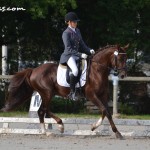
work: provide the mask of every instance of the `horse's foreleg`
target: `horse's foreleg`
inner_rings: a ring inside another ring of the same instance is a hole
[[[112,129],[116,136],[116,138],[124,139],[123,138],[123,137],[116,127],[112,118],[112,116],[108,108],[108,104],[106,104],[105,109],[104,108],[103,113],[105,113],[110,123]]]
[[[107,113],[109,114],[106,114],[107,117],[110,123],[112,129],[116,136],[116,138],[124,139],[123,138],[123,137],[116,127],[112,118],[112,116],[107,109]]]
[[[92,125],[91,130],[93,131],[101,125],[105,116],[103,113],[101,118],[100,116],[100,118],[97,122]]]
[[[93,124],[92,129],[91,127],[92,132],[94,130],[101,125],[103,120],[105,116],[107,117],[109,121],[113,131],[116,135],[117,138],[123,139],[123,137],[119,131],[117,129],[112,119],[111,113],[109,111],[107,103],[105,103],[105,106],[100,100],[100,99],[95,96],[93,100],[91,101],[101,110],[102,114],[102,118],[99,119],[97,123]]]
[[[61,119],[53,114],[52,112],[48,111],[47,110],[47,115],[48,115],[54,119],[57,123],[60,131],[62,133],[64,133],[64,125]]]
[[[104,112],[103,114],[103,111],[102,111],[102,115],[97,122],[92,125],[91,130],[93,131],[97,128],[102,124],[103,120],[105,117],[106,116]],[[102,102],[98,99],[96,95],[92,98],[93,105],[94,103],[100,110],[100,111],[103,110],[104,106]]]

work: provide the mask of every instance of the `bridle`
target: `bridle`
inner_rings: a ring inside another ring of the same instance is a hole
[[[120,70],[125,70],[126,72],[127,67],[126,66],[121,68],[118,68],[118,61],[117,56],[120,55],[128,55],[124,52],[119,52],[119,50],[115,50],[114,52],[114,56],[115,66],[113,67],[109,67],[105,65],[93,60],[93,56],[95,55],[90,56],[89,60],[89,64],[93,63],[97,63],[96,64],[101,66],[109,70],[114,70],[114,73],[113,73],[116,77],[118,75]],[[125,61],[124,62],[125,64]]]
[[[113,69],[114,71],[114,75],[117,76],[118,75],[120,70],[125,70],[125,72],[127,68],[125,64],[125,67],[119,68],[118,67],[118,61],[117,56],[120,55],[128,55],[124,52],[119,52],[119,50],[117,50],[114,52],[114,56],[115,66]],[[127,63],[125,61],[122,63]]]

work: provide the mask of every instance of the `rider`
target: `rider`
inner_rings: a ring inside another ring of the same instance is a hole
[[[67,64],[71,70],[72,71],[70,75],[70,86],[71,90],[69,95],[67,96],[71,99],[74,100],[78,99],[77,98],[75,94],[75,84],[76,78],[78,74],[78,69],[76,64],[76,60],[80,58],[86,59],[88,54],[89,55],[94,54],[95,52],[94,50],[88,47],[87,47],[82,38],[80,31],[77,27],[78,20],[79,21],[80,21],[77,15],[73,12],[70,12],[65,15],[65,23],[68,25],[67,29],[63,32],[62,37],[64,45],[64,51],[61,56],[60,60],[60,64]]]

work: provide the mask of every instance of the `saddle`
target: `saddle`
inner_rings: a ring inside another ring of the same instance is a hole
[[[70,87],[70,78],[69,74],[71,73],[71,69],[66,65],[59,64],[57,71],[57,82],[60,86],[69,87]],[[86,79],[87,62],[87,61],[83,59],[80,60],[77,60],[77,66],[79,70],[79,71],[76,81],[76,87],[80,87],[81,85],[81,87],[85,85]]]

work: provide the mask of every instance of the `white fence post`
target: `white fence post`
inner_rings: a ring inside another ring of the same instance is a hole
[[[7,61],[8,55],[7,57],[8,53],[8,49],[7,46],[3,45],[2,46],[2,75],[7,75],[8,73],[8,68]],[[0,80],[0,90],[3,91],[5,90],[5,86],[7,81],[7,79],[4,79]]]
[[[8,70],[7,65],[7,56],[8,52],[7,52],[8,50],[7,46],[3,45],[2,46],[2,75],[6,75],[8,73],[7,70],[8,72],[7,68]]]
[[[118,76],[116,76],[112,75],[113,87],[113,117],[115,118],[119,116],[118,111],[118,107],[117,103],[118,99],[118,83],[119,79]]]

